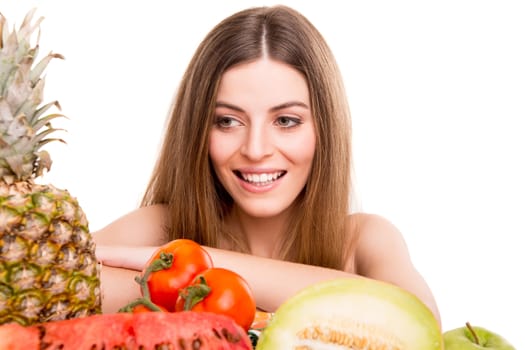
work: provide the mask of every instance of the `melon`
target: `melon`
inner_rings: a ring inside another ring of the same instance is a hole
[[[283,303],[276,311],[268,325],[262,332],[255,350],[341,350],[345,349],[360,350],[443,350],[443,341],[439,324],[431,311],[414,295],[396,286],[384,282],[363,278],[340,278],[315,284],[304,289]]]
[[[229,317],[213,313],[184,311],[177,313],[158,312],[102,314],[60,321],[53,321],[30,326],[23,326],[16,323],[7,324],[0,326],[0,350],[40,350],[44,349],[81,350],[108,349],[131,350],[168,350],[173,349],[212,350],[252,350],[251,342],[246,332]]]

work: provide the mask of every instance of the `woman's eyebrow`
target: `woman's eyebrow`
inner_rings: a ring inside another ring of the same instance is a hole
[[[274,112],[279,110],[297,106],[300,107],[307,109],[309,109],[308,105],[302,102],[298,101],[289,101],[291,102],[286,102],[271,108],[270,111]]]
[[[274,112],[283,109],[297,106],[302,108],[309,109],[308,105],[302,102],[298,101],[290,101],[278,105],[271,108],[270,111]],[[244,113],[243,109],[235,105],[228,103],[219,101],[217,102],[216,103],[216,108],[218,108],[222,107],[234,110],[239,112]]]
[[[216,106],[214,107],[218,108],[222,107],[230,109],[243,113],[245,112],[243,109],[235,105],[230,104],[225,102],[222,102],[218,101],[217,103],[216,101]]]

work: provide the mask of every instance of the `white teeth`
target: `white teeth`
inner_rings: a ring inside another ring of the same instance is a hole
[[[248,174],[242,173],[242,176],[244,180],[253,184],[260,185],[265,185],[270,183],[276,180],[283,172],[276,172],[272,173],[252,174]]]

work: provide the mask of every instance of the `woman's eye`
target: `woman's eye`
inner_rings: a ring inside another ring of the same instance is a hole
[[[222,116],[217,118],[215,123],[218,127],[223,128],[230,128],[241,125],[240,124],[240,122],[235,119],[231,117],[226,116]]]
[[[276,124],[281,127],[288,128],[290,128],[298,125],[301,124],[301,120],[298,118],[291,117],[287,116],[281,116],[276,119]]]

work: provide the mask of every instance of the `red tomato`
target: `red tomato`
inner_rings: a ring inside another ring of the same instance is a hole
[[[222,268],[210,268],[197,275],[191,285],[185,288],[180,291],[175,310],[178,311],[188,310],[200,312],[209,312],[221,314],[229,316],[237,323],[247,331],[254,320],[256,309],[256,305],[254,296],[247,282],[239,275],[233,271]]]
[[[178,295],[180,289],[190,284],[197,274],[213,266],[211,257],[204,248],[194,241],[186,239],[176,239],[158,248],[146,264],[143,274],[146,270],[153,262],[161,257],[161,253],[170,253],[174,256],[171,267],[152,272],[147,280],[147,284],[149,291],[151,301],[155,304],[163,307],[170,311],[174,311],[175,305]]]

